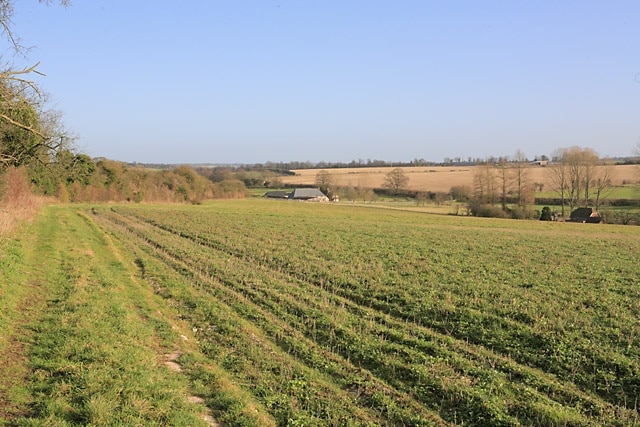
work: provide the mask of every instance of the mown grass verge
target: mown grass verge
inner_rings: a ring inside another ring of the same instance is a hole
[[[147,288],[134,277],[135,267],[89,219],[70,208],[48,207],[33,227],[21,233],[21,240],[12,242],[3,249],[3,276],[2,293],[12,298],[3,298],[2,325],[12,325],[2,344],[5,351],[12,346],[8,342],[22,341],[12,356],[16,363],[0,368],[3,377],[15,368],[21,371],[21,378],[2,391],[3,402],[12,410],[0,413],[0,425],[35,426],[106,425],[150,426],[155,425],[207,426],[202,416],[206,408],[186,401],[190,393],[187,380],[163,366],[162,355],[171,349],[179,338],[165,309]],[[22,311],[34,301],[30,313]],[[34,293],[29,286],[38,286]]]
[[[34,262],[36,255],[31,249],[36,246],[36,230],[28,232],[26,228],[19,239],[11,239],[5,234],[6,240],[0,242],[0,361],[0,425],[22,414],[29,399],[29,394],[23,386],[28,374],[26,351],[26,342],[32,332],[26,327],[29,322],[38,317],[44,306],[44,296],[48,291],[48,285],[36,278],[41,275],[35,272],[34,268],[38,268]],[[44,269],[39,271],[44,275]],[[40,243],[46,244],[46,240]]]

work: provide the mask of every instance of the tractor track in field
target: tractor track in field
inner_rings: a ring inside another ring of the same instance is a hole
[[[42,238],[35,234],[25,234],[24,239],[31,239],[24,246],[27,250],[22,268],[32,269],[32,274],[30,278],[19,284],[19,298],[14,307],[8,307],[8,315],[16,318],[9,326],[3,329],[5,345],[0,351],[0,405],[0,425],[4,422],[9,422],[28,414],[29,397],[20,402],[11,399],[10,394],[11,389],[23,386],[28,380],[31,370],[29,356],[30,341],[34,334],[33,328],[46,306],[47,290],[47,282],[42,279],[40,268],[34,261],[40,256],[36,252],[40,243],[37,239]]]
[[[94,219],[84,213],[77,214],[103,238],[111,253],[119,262],[123,262],[123,258],[120,252],[116,247],[110,235],[95,225]],[[198,405],[205,409],[202,415],[203,420],[210,426],[215,427],[224,427],[224,424],[219,423],[214,417],[213,413],[210,408],[206,406],[205,401],[201,397],[189,394],[186,399],[189,403]],[[162,355],[161,361],[169,370],[177,374],[183,374],[182,366],[179,362],[179,358],[182,354],[180,350],[175,350],[169,353]],[[185,341],[189,339],[184,335],[180,335],[181,339]],[[132,277],[131,280],[135,281],[136,279]],[[176,328],[174,324],[172,327]]]
[[[7,344],[0,352],[0,359],[2,363],[0,367],[0,421],[10,421],[27,414],[27,409],[21,404],[9,400],[7,394],[10,389],[26,382],[30,373],[28,352],[28,341],[31,337],[29,326],[39,314],[44,292],[37,292],[42,289],[36,281],[27,285],[29,292],[17,308],[21,316],[17,322],[12,325],[11,330],[5,330]]]
[[[205,400],[199,396],[189,395],[186,400],[190,403],[200,405],[205,407],[206,409],[203,419],[212,427],[224,427],[224,425],[217,422],[214,417],[212,412],[205,404]],[[163,362],[168,369],[178,374],[182,374],[183,370],[182,366],[178,361],[182,353],[178,351],[174,351],[163,355]]]

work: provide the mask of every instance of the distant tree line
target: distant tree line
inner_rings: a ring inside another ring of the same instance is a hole
[[[289,170],[282,170],[274,168],[268,168],[261,165],[260,167],[256,166],[224,166],[202,167],[195,168],[199,173],[215,183],[231,180],[241,181],[246,188],[281,188],[284,186],[281,179],[282,176],[295,175],[295,173]]]
[[[573,146],[557,150],[554,154],[552,165],[548,170],[553,189],[561,198],[562,215],[566,214],[564,208],[567,204],[571,210],[580,207],[594,206],[597,211],[603,200],[610,192],[613,173],[613,164],[601,161],[597,153],[592,149]]]
[[[263,163],[248,163],[213,165],[192,165],[197,169],[222,170],[232,172],[269,171],[279,175],[293,174],[292,170],[325,169],[358,168],[377,167],[405,167],[428,166],[475,166],[484,164],[509,163],[517,162],[520,160],[509,156],[490,156],[485,158],[473,157],[464,158],[458,157],[451,158],[447,157],[442,161],[430,161],[422,158],[405,161],[390,161],[366,159],[358,159],[347,162],[337,162],[321,161],[317,162],[305,161],[296,161],[278,162],[270,161]],[[611,163],[617,165],[640,164],[640,155],[608,159]],[[170,164],[142,163],[131,163],[130,166],[142,166],[157,169],[167,169],[177,166]],[[546,155],[536,155],[528,162],[552,162],[553,158]]]
[[[532,182],[529,176],[529,162],[524,154],[519,150],[512,159],[500,158],[491,158],[478,165],[474,172],[473,187],[452,187],[451,194],[455,200],[468,203],[470,214],[478,216],[525,218],[535,218],[541,215],[531,207],[536,201],[534,192],[543,190],[543,184]],[[561,217],[565,217],[568,213],[579,207],[593,207],[597,212],[612,191],[613,162],[601,159],[595,151],[589,148],[573,146],[556,150],[545,165],[550,184],[550,190],[556,193]]]
[[[472,215],[479,216],[526,218],[534,217],[537,213],[528,207],[534,203],[534,187],[529,178],[529,161],[522,151],[518,150],[512,160],[505,157],[487,159],[475,169],[473,179],[473,192],[469,200],[469,209]]]

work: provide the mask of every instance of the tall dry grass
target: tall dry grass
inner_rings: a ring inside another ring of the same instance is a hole
[[[0,238],[7,237],[21,222],[30,220],[34,218],[38,211],[46,201],[46,198],[34,194],[29,178],[24,168],[9,168],[4,174],[0,175]]]

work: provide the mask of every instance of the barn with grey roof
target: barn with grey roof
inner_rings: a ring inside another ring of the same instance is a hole
[[[328,197],[317,188],[296,188],[288,196],[289,200],[312,201],[325,202],[329,201]]]

